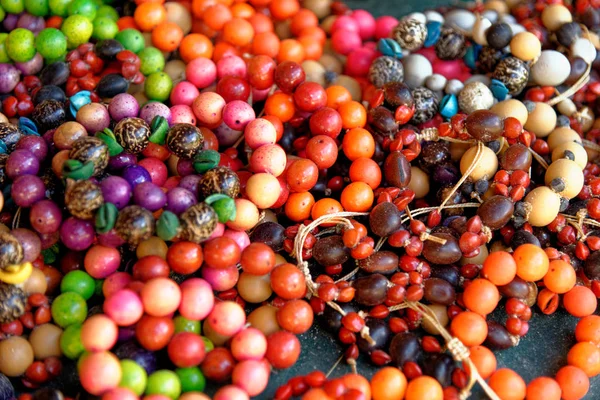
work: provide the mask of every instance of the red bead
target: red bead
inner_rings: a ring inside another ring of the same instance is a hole
[[[365,322],[363,318],[361,318],[356,312],[351,312],[347,314],[342,318],[342,323],[344,327],[352,332],[358,332],[365,326]]]
[[[378,366],[382,366],[390,363],[392,360],[391,356],[382,350],[374,350],[371,354],[370,356],[371,360],[374,364]]]
[[[405,362],[402,368],[403,371],[409,381],[418,377],[422,376],[422,371],[418,364],[414,362],[410,361],[406,362]]]
[[[291,384],[287,383],[278,388],[275,393],[274,398],[274,400],[288,400],[292,398],[293,394]]]
[[[396,334],[406,332],[409,330],[408,325],[404,319],[396,317],[392,317],[388,322],[391,331]]]

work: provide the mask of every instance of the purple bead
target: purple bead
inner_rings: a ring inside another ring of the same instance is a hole
[[[192,192],[184,188],[180,187],[176,187],[168,191],[167,196],[167,205],[165,209],[172,212],[177,215],[181,214],[185,211],[191,206],[197,203],[197,199]]]
[[[42,250],[44,250],[48,249],[58,243],[59,239],[60,239],[60,235],[58,231],[48,234],[41,234],[39,235],[41,242],[41,246]]]
[[[21,207],[28,208],[45,197],[45,185],[41,178],[34,175],[22,175],[15,179],[11,187],[11,195],[17,206]]]
[[[15,29],[17,26],[20,14],[6,14],[6,16],[4,20],[3,21],[3,25],[5,29],[9,32]]]
[[[113,229],[108,232],[100,235],[98,235],[98,244],[108,247],[116,248],[124,244],[125,242],[117,233],[114,229]]]
[[[163,207],[167,201],[167,196],[159,186],[151,182],[145,182],[136,186],[133,191],[133,199],[136,204],[147,209],[148,210],[153,212]]]
[[[189,160],[179,159],[177,165],[177,172],[180,176],[185,177],[194,173],[195,173],[195,169],[194,169],[192,160]]]
[[[32,135],[27,135],[22,137],[16,145],[16,149],[22,149],[30,151],[39,161],[43,161],[46,157],[48,153],[48,146],[46,142],[43,137]]]
[[[201,179],[200,175],[195,174],[191,174],[186,176],[181,179],[178,185],[178,186],[186,189],[193,193],[196,197],[198,194],[198,185]]]
[[[121,93],[114,97],[111,101],[109,105],[108,110],[112,119],[117,122],[125,118],[133,117],[137,117],[139,113],[140,108],[138,102],[135,97],[128,93]]]
[[[40,165],[39,161],[32,152],[22,149],[18,149],[11,153],[6,161],[5,170],[9,178],[14,180],[17,177],[23,175],[36,175],[39,171]]]
[[[132,194],[131,187],[128,182],[124,178],[117,176],[109,176],[100,183],[101,190],[105,201],[114,204],[119,210],[126,206],[129,202]]]
[[[135,155],[128,153],[123,152],[118,155],[111,157],[110,156],[108,168],[112,171],[117,172],[122,170],[128,166],[136,164],[137,160]]]
[[[141,166],[137,165],[127,166],[123,171],[122,176],[129,183],[131,187],[135,188],[139,184],[145,182],[151,182],[151,175],[146,169]]]
[[[35,230],[41,234],[51,234],[59,231],[62,220],[62,214],[60,209],[52,200],[41,200],[34,204],[30,210],[29,216],[30,224]]]
[[[19,18],[17,23],[17,27],[27,29],[37,34],[45,27],[45,22],[44,18],[35,16],[31,14],[27,13],[23,13]]]
[[[18,228],[11,231],[11,234],[18,240],[22,247],[24,256],[23,261],[26,262],[32,262],[37,259],[41,252],[41,241],[38,235],[34,232],[28,229],[22,228]]]
[[[91,246],[94,240],[95,236],[94,228],[91,222],[84,220],[78,219],[74,217],[71,217],[65,220],[60,229],[60,238],[63,244],[68,248],[72,250],[79,251],[85,250]]]
[[[172,121],[172,116],[170,108],[164,104],[157,102],[150,102],[143,106],[140,112],[139,117],[146,121],[146,123],[150,125],[152,120],[155,116],[159,115],[165,118],[170,125]]]

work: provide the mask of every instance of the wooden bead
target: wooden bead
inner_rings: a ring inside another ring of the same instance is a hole
[[[563,158],[555,161],[551,164],[546,171],[545,178],[545,182],[549,187],[555,179],[561,179],[564,186],[564,189],[557,193],[570,200],[571,199],[578,195],[582,188],[584,183],[583,171],[576,162]]]
[[[563,115],[570,117],[575,113],[577,112],[577,108],[573,101],[570,99],[566,99],[557,104],[557,110]]]
[[[509,13],[509,9],[507,4],[505,1],[499,0],[490,0],[485,3],[485,9],[487,10],[491,10],[495,11],[500,15],[504,15]]]
[[[515,99],[509,99],[497,103],[491,107],[490,111],[494,112],[499,116],[503,118],[512,117],[517,119],[524,127],[527,122],[529,114],[527,109],[525,105],[520,101]]]
[[[552,151],[559,145],[566,142],[575,142],[582,143],[581,138],[577,132],[572,129],[568,127],[558,127],[553,130],[547,138],[547,142],[550,150]]]
[[[525,129],[533,133],[538,137],[542,138],[548,136],[556,126],[557,116],[552,106],[542,102],[535,103],[535,108],[529,113],[527,122],[524,126]]]
[[[567,57],[555,50],[544,50],[536,62],[531,68],[531,78],[541,86],[557,86],[563,83],[568,78],[571,71],[571,64]]]
[[[553,4],[544,8],[541,17],[543,25],[550,31],[555,31],[559,29],[563,24],[567,23],[572,22],[572,15],[568,8],[560,4]]]
[[[546,186],[541,186],[534,189],[526,196],[524,201],[532,207],[527,221],[534,227],[540,227],[548,225],[555,219],[559,212],[560,208],[560,196]]]
[[[493,177],[497,170],[498,166],[498,159],[494,152],[489,148],[484,146],[482,150],[483,153],[479,161],[471,173],[470,178],[473,182],[482,179],[489,179]],[[474,145],[465,152],[460,161],[460,170],[463,175],[473,163],[478,148]]]
[[[485,32],[492,24],[488,19],[479,15],[473,27],[472,36],[473,41],[482,46],[487,46],[488,44]]]
[[[533,60],[539,56],[541,52],[541,43],[537,37],[533,34],[529,32],[522,32],[515,35],[512,39],[510,43],[510,48],[512,55],[524,61],[529,61]]]
[[[578,143],[574,142],[565,142],[556,147],[552,152],[552,161],[554,162],[559,159],[566,158],[571,159],[577,163],[582,170],[584,169],[587,164],[588,160],[588,155],[584,147]]]
[[[415,194],[415,198],[420,199],[425,197],[429,192],[430,188],[429,177],[424,171],[417,167],[413,166],[411,168],[411,179],[407,187],[412,190]]]

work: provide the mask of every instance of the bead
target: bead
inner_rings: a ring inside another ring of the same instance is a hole
[[[555,219],[559,212],[560,208],[560,196],[546,186],[541,186],[534,189],[525,197],[524,201],[532,207],[527,220],[532,226],[537,227],[545,226],[551,223]]]
[[[568,127],[556,127],[550,134],[547,139],[547,143],[551,152],[559,145],[566,142],[573,142],[582,143],[582,139],[578,133],[572,129]]]
[[[467,132],[473,137],[481,142],[486,143],[499,139],[502,135],[504,125],[503,120],[494,113],[487,110],[478,110],[471,113],[465,120],[465,127]]]
[[[137,205],[134,205],[126,207],[120,211],[115,224],[115,229],[119,236],[130,245],[135,246],[141,242],[148,239],[152,236],[154,229],[154,218],[151,212]]]
[[[592,63],[596,59],[596,55],[597,51],[591,41],[586,38],[578,38],[571,44],[570,49],[570,57],[577,57],[581,58],[588,64]]]
[[[15,285],[0,282],[0,322],[2,324],[11,322],[22,316],[26,312],[27,296],[22,289]]]
[[[411,92],[414,100],[415,107],[415,111],[411,121],[416,124],[423,123],[433,118],[437,112],[438,108],[438,99],[432,91],[424,87],[420,87],[415,89]]]
[[[482,46],[488,46],[488,44],[486,36],[486,32],[488,28],[492,25],[491,21],[485,17],[479,16],[476,21],[473,27],[472,34],[472,38],[474,42]]]
[[[447,94],[451,94],[458,95],[462,89],[463,89],[464,85],[460,80],[456,79],[452,79],[447,82],[447,83],[444,89],[444,90]]]
[[[0,232],[0,269],[4,269],[11,265],[15,265],[20,264],[23,260],[24,253],[23,248],[17,238],[9,233],[5,232]]]
[[[566,23],[561,26],[556,32],[556,39],[562,46],[566,47],[570,47],[573,42],[582,35],[582,30],[579,24],[575,22],[569,22],[571,23]]]
[[[404,77],[404,71],[402,63],[398,59],[387,56],[380,56],[374,60],[369,69],[369,79],[376,87],[381,87],[390,82],[402,82]]]
[[[512,55],[524,61],[531,61],[537,58],[541,53],[541,42],[533,33],[529,32],[522,32],[516,34],[512,39],[510,43],[510,48]]]
[[[433,74],[433,70],[432,65],[428,59],[422,55],[418,54],[411,54],[403,59],[404,73],[404,82],[411,88],[417,88],[424,85],[426,79]]]
[[[482,179],[489,179],[493,177],[497,170],[498,166],[498,159],[494,152],[489,148],[484,146],[482,150],[483,152],[479,162],[470,174],[470,180],[475,181]],[[468,149],[461,158],[460,163],[460,170],[463,175],[473,162],[478,148],[475,146]]]
[[[480,51],[477,59],[478,65],[478,69],[482,72],[488,73],[494,71],[497,65],[500,61],[505,55],[504,51],[498,50],[488,46],[484,46]]]
[[[566,142],[557,146],[552,152],[552,160],[553,162],[559,159],[564,158],[575,161],[579,166],[582,170],[586,167],[588,160],[588,155],[584,147],[578,143],[574,142]]]
[[[551,185],[556,178],[562,181],[561,185],[565,188],[557,193],[570,200],[571,199],[578,195],[582,188],[584,183],[584,178],[583,171],[576,162],[568,159],[563,158],[552,162],[546,171],[545,180],[546,185]]]
[[[191,159],[201,148],[204,141],[204,138],[200,129],[193,125],[185,123],[180,123],[172,126],[167,133],[166,144],[168,149],[178,157],[184,159]]]
[[[454,9],[445,14],[445,25],[449,26],[464,32],[470,34],[476,21],[476,17],[474,13],[464,9]]]
[[[513,33],[510,26],[508,24],[500,22],[492,25],[487,29],[486,33],[486,37],[488,45],[493,48],[498,49],[502,49],[508,45],[512,39]]]
[[[458,104],[461,110],[466,113],[469,114],[477,110],[486,110],[492,107],[494,100],[491,90],[484,84],[480,82],[472,82],[465,85],[458,97]]]
[[[446,118],[450,118],[458,113],[458,101],[455,95],[451,94],[446,94],[442,99],[440,103],[440,114]]]
[[[538,84],[542,86],[557,86],[563,83],[568,78],[571,71],[571,66],[568,59],[563,54],[553,50],[544,50],[531,68],[531,78]]]
[[[217,166],[204,174],[198,183],[198,192],[201,198],[205,198],[216,193],[222,193],[232,198],[236,198],[240,190],[240,182],[237,174],[227,167]]]
[[[524,126],[528,119],[528,111],[524,104],[520,101],[515,99],[509,99],[497,103],[490,108],[490,111],[494,112],[499,116],[503,118],[512,117],[517,119]]]
[[[559,4],[552,4],[545,7],[542,12],[541,17],[542,23],[548,30],[552,32],[558,30],[563,24],[572,22],[572,17],[571,13],[568,8],[563,5]]]
[[[559,112],[563,115],[567,117],[570,117],[577,112],[577,107],[571,99],[566,99],[558,103],[556,107]]]
[[[398,42],[388,38],[384,38],[379,40],[377,47],[380,52],[385,56],[397,58],[401,58],[403,54],[402,53],[402,49],[398,43]]]
[[[434,46],[440,38],[441,28],[442,23],[437,21],[428,21],[426,24],[427,36],[424,42],[424,47],[428,48]]]
[[[466,50],[465,43],[466,40],[464,35],[454,29],[444,27],[441,31],[439,39],[435,46],[436,56],[442,60],[454,60],[460,58],[464,55]]]
[[[143,119],[139,118],[125,118],[118,122],[113,131],[118,143],[127,151],[133,154],[141,153],[148,145],[151,131],[149,127]]]
[[[492,77],[503,83],[506,87],[511,95],[517,95],[523,90],[527,83],[529,78],[529,70],[526,64],[521,60],[515,57],[507,57],[500,61],[493,73]]]
[[[84,164],[88,162],[92,162],[94,167],[93,170],[93,176],[96,176],[102,172],[108,166],[109,158],[109,151],[108,147],[101,139],[90,136],[86,136],[76,140],[72,145],[72,147],[69,153],[69,159],[76,160]]]
[[[526,124],[524,126],[525,129],[533,133],[538,137],[543,138],[548,136],[556,126],[557,116],[552,106],[542,102],[534,103],[533,109],[529,112]]]
[[[400,21],[397,26],[393,29],[392,34],[393,39],[397,41],[403,49],[410,51],[417,50],[423,46],[427,33],[427,29],[424,23],[416,19],[411,19],[407,18]]]
[[[443,90],[446,85],[447,81],[446,77],[440,74],[433,74],[427,78],[425,82],[425,86],[429,89],[435,92],[438,92]]]
[[[425,15],[428,22],[435,22],[444,23],[444,16],[438,12],[433,10],[429,10],[424,12]]]
[[[503,196],[497,195],[491,197],[483,202],[477,210],[477,214],[481,219],[483,225],[488,227],[493,230],[499,229],[506,225],[511,218],[514,212],[514,206],[512,201],[510,198]]]
[[[104,202],[102,192],[99,186],[89,180],[82,180],[75,182],[72,181],[68,182],[65,197],[65,204],[68,211],[74,216],[81,219],[89,219],[93,217],[95,212]]]
[[[183,239],[197,243],[199,243],[209,238],[215,230],[217,226],[218,217],[214,209],[205,203],[199,203],[189,208],[180,216],[181,228],[181,235]]]

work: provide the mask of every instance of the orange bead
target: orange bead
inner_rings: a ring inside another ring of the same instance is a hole
[[[578,400],[583,398],[587,393],[589,389],[589,379],[585,372],[579,368],[572,366],[564,366],[556,373],[556,379],[562,391],[562,400]]]
[[[145,32],[149,32],[153,29],[160,24],[165,21],[167,16],[165,7],[161,4],[157,3],[145,3],[138,5],[134,13],[134,20],[141,30]]]
[[[139,30],[139,28],[135,22],[135,21],[133,16],[125,16],[123,17],[122,17],[117,20],[117,24],[119,31],[121,31],[127,29],[134,29]]]
[[[523,244],[516,249],[513,254],[513,257],[517,265],[517,275],[521,278],[527,281],[534,282],[543,278],[547,272],[549,267],[549,260],[547,255],[544,250],[539,247],[532,244]]]
[[[210,28],[216,31],[222,30],[224,25],[233,18],[232,14],[229,8],[223,4],[217,3],[206,8],[203,13],[203,20],[206,25]]]
[[[345,211],[344,210],[340,202],[332,198],[324,198],[315,202],[311,211],[311,218],[314,220],[324,215],[341,212]],[[335,224],[321,224],[324,226],[335,226]]]
[[[367,212],[371,207],[374,200],[374,194],[370,186],[363,182],[354,182],[344,188],[341,194],[341,203],[344,208],[344,210],[352,212]]]
[[[184,37],[180,44],[179,51],[182,60],[187,63],[199,57],[212,58],[213,52],[213,46],[211,40],[204,35],[197,33],[193,33]]]
[[[554,379],[547,377],[538,377],[533,380],[527,385],[526,396],[526,400],[561,400],[561,389],[558,383]]]
[[[505,285],[511,282],[515,278],[517,270],[516,262],[510,253],[503,251],[497,251],[489,254],[487,258],[484,260],[483,267],[481,271],[483,277],[484,277],[497,286]]]
[[[453,335],[463,342],[463,344],[469,347],[481,345],[486,339],[488,331],[486,319],[477,313],[466,311],[457,315],[451,322],[450,330]]]
[[[344,129],[361,128],[365,126],[367,121],[367,115],[365,107],[357,101],[349,101],[343,103],[339,105],[338,110],[342,118],[342,125]]]
[[[312,388],[304,394],[301,398],[301,400],[334,400],[333,398],[328,395],[327,394],[323,389],[319,388]]]
[[[280,45],[280,41],[277,35],[273,32],[268,32],[263,32],[256,35],[252,44],[252,50],[253,54],[258,55],[265,55],[275,59],[279,51]]]
[[[319,60],[323,53],[323,48],[319,40],[308,36],[304,36],[297,39],[302,46],[304,50],[306,60]]]
[[[394,367],[384,367],[374,374],[371,380],[371,391],[373,400],[400,400],[404,399],[405,394],[407,387],[407,380],[402,371]]]
[[[375,141],[371,133],[365,129],[361,128],[354,128],[347,131],[342,141],[342,148],[347,158],[352,161],[362,157],[371,158],[375,151]]]
[[[567,361],[569,365],[575,366],[581,369],[590,377],[594,377],[600,373],[600,350],[592,342],[581,342],[574,345],[569,352],[567,356]]]
[[[559,259],[550,262],[548,271],[543,279],[545,286],[550,290],[556,293],[561,294],[566,293],[574,287],[576,283],[576,274],[574,269],[571,264]]]
[[[482,346],[474,346],[469,349],[470,353],[470,360],[474,365],[478,372],[484,379],[488,379],[496,370],[497,366],[497,361],[495,356],[493,352],[486,347]],[[463,363],[466,372],[470,375],[470,367],[468,363]]]
[[[291,33],[295,36],[299,36],[303,29],[317,26],[319,22],[317,17],[314,12],[308,9],[301,9],[293,16],[290,23],[290,27]]]
[[[588,341],[593,343],[596,345],[600,345],[600,316],[594,315],[589,315],[579,320],[575,330],[575,334],[577,341],[582,342],[586,342]]]
[[[465,289],[463,295],[463,301],[466,307],[470,310],[484,316],[492,312],[496,307],[500,298],[500,295],[496,285],[486,279],[474,279]]]
[[[183,32],[181,28],[176,24],[172,22],[163,22],[155,28],[152,32],[152,42],[154,46],[163,51],[168,52],[172,52],[178,48],[183,38]]]
[[[295,108],[294,101],[292,96],[282,92],[278,92],[268,97],[265,103],[265,114],[276,116],[283,123],[287,122],[292,119],[295,113]]]
[[[209,7],[218,3],[217,0],[192,0],[192,11],[193,15],[197,18],[202,18],[203,16],[204,11]]]
[[[247,19],[252,25],[256,34],[267,32],[273,32],[274,28],[273,22],[269,17],[259,12],[254,14]]]
[[[488,382],[489,385],[502,400],[524,400],[526,393],[526,386],[525,382],[517,373],[510,369],[507,368],[503,368],[496,371],[490,378]]]
[[[240,56],[240,53],[237,48],[229,43],[223,41],[215,44],[213,52],[213,60],[216,64],[220,59],[232,55]]]
[[[333,85],[326,88],[327,100],[327,107],[329,107],[338,110],[339,106],[343,103],[352,101],[351,93],[344,86],[338,85]]]
[[[277,62],[280,63],[284,61],[290,61],[298,63],[302,63],[305,58],[305,51],[303,46],[298,40],[294,39],[286,39],[281,41],[279,51],[277,57]]]
[[[309,192],[304,192],[300,193],[291,193],[288,198],[285,204],[285,213],[287,217],[296,222],[300,222],[305,220],[310,217],[312,208],[315,202],[313,195]]]
[[[223,28],[223,39],[229,43],[235,46],[245,46],[251,43],[253,39],[254,35],[254,30],[251,24],[247,20],[239,18],[234,18],[227,22],[226,22]]]
[[[251,6],[245,3],[236,3],[230,8],[233,16],[235,18],[240,18],[247,19],[254,15],[256,13],[255,9]]]
[[[299,11],[300,7],[298,0],[271,0],[269,7],[272,17],[278,20],[285,20],[295,15]]]
[[[357,374],[347,374],[341,378],[344,384],[347,389],[354,389],[364,394],[367,399],[371,398],[371,387],[369,382],[366,378],[361,375]]]
[[[381,169],[375,161],[369,158],[361,157],[353,161],[349,170],[349,176],[351,181],[354,182],[360,181],[368,184],[372,189],[376,189],[380,185],[382,178],[382,174]]]
[[[592,290],[584,286],[575,286],[563,296],[563,304],[566,310],[572,315],[576,317],[584,317],[593,314],[597,307],[597,299]]]
[[[428,376],[420,376],[410,381],[407,386],[405,400],[444,400],[443,391],[442,387],[437,380]]]

